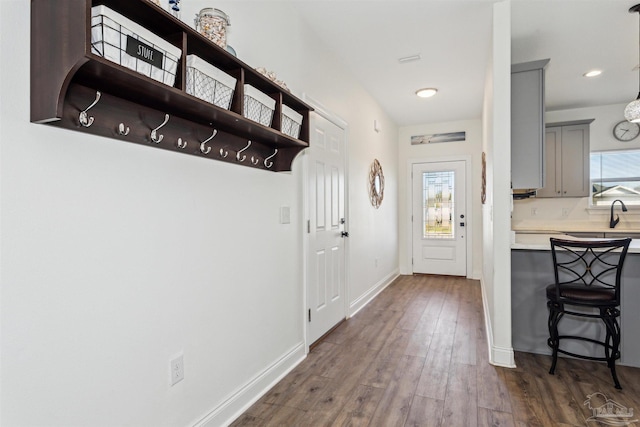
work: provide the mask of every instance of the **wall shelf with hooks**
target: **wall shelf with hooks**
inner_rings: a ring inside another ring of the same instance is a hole
[[[309,145],[309,114],[312,108],[247,65],[205,38],[183,22],[146,0],[31,0],[31,121],[111,138],[271,171],[289,171],[296,155]],[[91,52],[91,7],[102,4],[143,27],[182,50],[174,88],[105,59]],[[221,108],[186,93],[186,57],[193,53],[237,79],[230,110]],[[243,116],[244,84],[249,84],[277,101],[271,127],[264,126]],[[299,137],[294,138],[280,131],[282,104],[303,115],[303,121]]]

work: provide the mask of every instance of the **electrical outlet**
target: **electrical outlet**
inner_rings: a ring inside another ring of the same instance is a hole
[[[379,259],[377,258],[375,258],[374,263],[375,267],[378,267],[379,261]]]
[[[531,210],[531,216],[536,216],[537,214],[537,209],[536,207],[532,207]]]
[[[170,361],[170,373],[171,377],[170,381],[171,387],[184,379],[184,366],[183,355],[181,354]]]

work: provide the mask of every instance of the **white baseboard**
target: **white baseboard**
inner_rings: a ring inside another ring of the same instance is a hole
[[[489,361],[492,365],[510,368],[516,368],[513,348],[508,348],[496,346],[494,344],[492,326],[490,319],[490,315],[488,307],[488,302],[486,294],[486,286],[483,278],[480,279],[485,324],[485,328],[487,339]]]
[[[398,269],[396,267],[390,274],[386,276],[369,289],[369,290],[350,304],[349,309],[349,317],[353,316],[363,308],[396,279],[399,275]]]
[[[228,426],[284,377],[306,358],[305,347],[304,343],[299,343],[271,365],[233,393],[229,397],[192,426],[196,427],[209,427]]]
[[[508,368],[516,368],[514,353],[513,348],[505,348],[492,345],[492,351],[490,363],[496,366]]]

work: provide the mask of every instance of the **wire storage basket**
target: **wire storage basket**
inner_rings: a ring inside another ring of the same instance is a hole
[[[250,85],[246,84],[244,86],[244,102],[243,113],[244,117],[257,122],[265,126],[270,127],[272,120],[276,101],[272,98]]]
[[[187,67],[186,90],[187,93],[224,109],[230,109],[236,83],[236,79],[203,60],[195,55],[187,55]]]
[[[146,29],[105,6],[91,7],[91,52],[113,62],[170,86],[174,86],[178,62],[181,55],[181,49],[164,40]]]
[[[301,125],[303,120],[303,116],[295,111],[291,108],[283,104],[282,106],[282,110],[281,131],[286,134],[292,137],[297,139],[299,136]]]

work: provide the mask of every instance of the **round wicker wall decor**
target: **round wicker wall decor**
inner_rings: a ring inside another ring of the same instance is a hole
[[[376,158],[370,167],[369,180],[369,193],[371,204],[377,209],[379,208],[383,200],[384,194],[384,176],[382,168],[378,160]]]

